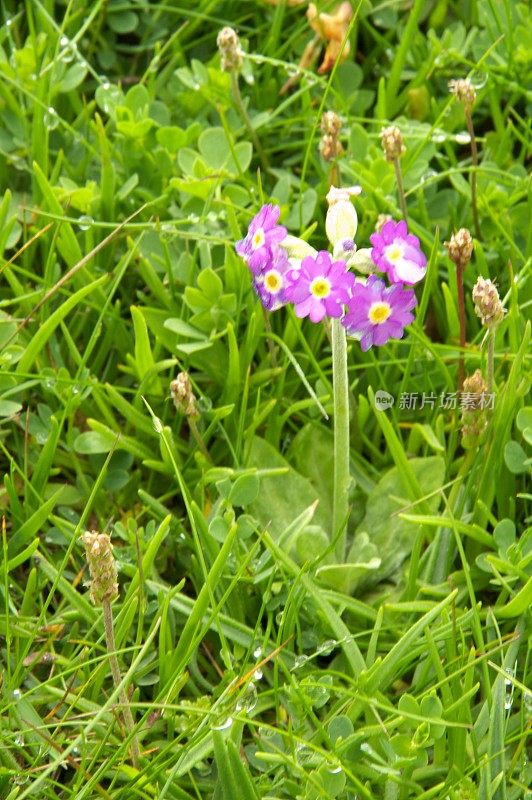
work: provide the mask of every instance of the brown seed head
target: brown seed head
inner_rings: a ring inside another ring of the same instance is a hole
[[[243,58],[243,53],[238,35],[233,28],[226,26],[219,31],[217,38],[217,45],[220,53],[222,70],[230,72],[241,70]]]
[[[323,134],[319,144],[320,153],[326,161],[330,161],[338,157],[343,152],[343,148],[338,138],[341,126],[341,121],[335,112],[329,111],[323,114],[321,121],[321,129]]]
[[[400,129],[396,126],[392,125],[381,130],[381,142],[384,153],[387,160],[392,162],[401,157],[405,150],[403,139]]]
[[[450,241],[444,243],[450,258],[459,268],[464,269],[469,262],[473,251],[473,240],[469,230],[462,228],[452,235]]]
[[[482,373],[477,369],[473,375],[468,377],[464,381],[462,391],[462,445],[467,449],[471,448],[477,445],[487,426],[487,416],[486,412],[487,402],[487,386],[482,376]]]
[[[81,538],[85,547],[85,551],[91,579],[89,583],[91,600],[94,605],[101,606],[104,600],[111,602],[118,597],[117,569],[112,550],[112,545],[109,535],[87,530]]]
[[[497,289],[491,280],[479,277],[473,289],[472,294],[476,314],[481,320],[483,325],[489,328],[498,324],[504,317],[504,309]]]
[[[470,112],[476,100],[476,91],[468,79],[455,79],[450,81],[448,85],[450,91],[462,104],[466,110]]]
[[[195,396],[193,392],[189,376],[187,372],[182,372],[178,374],[177,378],[170,383],[170,392],[176,409],[188,417],[195,417],[199,416]]]

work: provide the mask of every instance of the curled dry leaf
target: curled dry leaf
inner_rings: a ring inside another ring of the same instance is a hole
[[[315,3],[310,3],[307,12],[307,17],[310,25],[316,33],[327,45],[323,61],[318,71],[321,75],[331,70],[338,59],[344,60],[350,51],[348,40],[342,49],[342,44],[346,36],[349,24],[352,17],[352,8],[350,2],[342,2],[332,14],[323,12],[318,13]]]

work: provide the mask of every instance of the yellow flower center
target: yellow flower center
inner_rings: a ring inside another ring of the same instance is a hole
[[[331,285],[328,279],[324,277],[316,277],[310,285],[310,291],[316,298],[321,299],[326,298],[330,293],[331,289]]]
[[[393,263],[397,261],[402,258],[403,254],[402,248],[398,245],[394,243],[390,244],[385,250],[385,256],[388,261]]]
[[[265,241],[265,237],[263,229],[259,228],[254,234],[252,238],[252,248],[255,250],[262,246]]]
[[[276,293],[280,291],[282,287],[283,283],[281,274],[275,270],[270,270],[265,274],[264,279],[264,284],[267,290],[271,293]]]
[[[392,310],[390,305],[385,302],[374,302],[370,307],[368,313],[368,318],[372,324],[381,324],[387,320],[390,315]]]

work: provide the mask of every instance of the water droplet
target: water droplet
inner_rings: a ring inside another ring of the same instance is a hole
[[[342,771],[342,767],[339,763],[338,765],[331,765],[331,767],[327,771],[331,774],[337,774],[341,772]]]
[[[466,131],[464,131],[456,134],[454,138],[457,143],[462,144],[469,144],[471,140],[470,134]]]
[[[170,224],[166,223],[161,225],[161,232],[167,235],[172,235],[174,232],[174,226]]]
[[[250,682],[244,694],[238,701],[236,705],[236,711],[239,712],[243,711],[249,713],[256,707],[258,700],[257,690],[254,683]]]
[[[70,63],[74,59],[75,55],[75,47],[74,43],[71,43],[67,36],[62,36],[60,40],[60,46],[63,50],[60,57],[62,62],[66,63]]]
[[[54,379],[46,379],[43,384],[44,388],[50,390],[55,388],[56,382]]]
[[[233,717],[228,717],[225,719],[217,724],[211,727],[215,730],[225,730],[232,726],[233,721]]]
[[[38,432],[36,436],[36,440],[38,444],[44,445],[46,442],[48,437],[47,434],[46,434],[42,432]]]
[[[514,682],[510,679],[515,676],[515,671],[510,668],[506,668],[505,672],[508,674],[509,678],[505,679],[505,700],[504,707],[507,711],[511,709],[513,704],[514,686]]]
[[[72,394],[74,395],[78,395],[81,391],[81,387],[78,385],[73,385],[71,389]]]
[[[194,214],[190,214],[187,218],[188,222],[189,222],[192,224],[196,224],[199,222],[200,218],[198,215]]]
[[[21,691],[19,689],[15,689],[12,694],[13,699],[17,701],[20,700],[20,699],[22,695]]]
[[[178,538],[183,541],[187,540],[186,539],[185,533],[181,532]]]
[[[253,651],[253,654],[254,658],[260,658],[262,655],[262,647],[259,643],[259,645],[256,645]]]
[[[5,25],[9,28],[13,24],[13,20],[10,18],[6,20]]]
[[[19,733],[20,734],[17,734],[14,741],[17,746],[23,746],[24,744],[24,739],[23,735]]]
[[[444,142],[447,138],[447,134],[443,131],[439,129],[436,129],[433,133],[431,138],[432,142],[436,143],[440,143]]]
[[[279,627],[282,626],[283,622],[283,611],[281,611],[277,613],[275,619],[276,623]]]
[[[255,670],[254,675],[254,679],[257,680],[261,680],[263,677],[263,673],[262,669],[258,668],[260,669]]]
[[[56,129],[59,124],[59,118],[54,108],[51,105],[44,114],[43,120],[48,129],[52,130]]]
[[[488,80],[488,75],[486,71],[480,70],[474,70],[469,78],[470,83],[476,90],[483,88],[486,84]]]
[[[94,220],[91,216],[87,215],[81,215],[78,219],[78,227],[83,231],[87,230],[94,224]]]
[[[305,665],[306,664],[308,660],[308,656],[304,655],[301,655],[295,658],[293,669],[298,669]]]
[[[320,655],[329,655],[334,649],[337,645],[337,641],[330,639],[332,640],[325,640],[322,644],[318,645],[316,652]]]

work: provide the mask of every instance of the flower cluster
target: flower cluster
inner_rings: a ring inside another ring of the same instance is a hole
[[[370,239],[372,248],[358,250],[354,242],[357,226],[357,215],[349,197],[360,193],[359,186],[346,189],[331,189],[328,196],[329,206],[326,222],[326,233],[333,247],[333,255],[326,251],[317,252],[308,243],[287,234],[286,228],[278,224],[280,209],[273,205],[264,205],[250,223],[246,236],[236,244],[236,252],[244,259],[252,274],[254,288],[264,307],[271,311],[289,303],[294,304],[296,317],[308,317],[316,324],[327,317],[340,319],[348,335],[358,340],[363,352],[374,346],[381,346],[391,339],[402,339],[405,327],[414,320],[412,312],[417,303],[414,291],[410,287],[424,277],[427,262],[417,237],[409,233],[405,222],[389,220]],[[386,273],[391,285],[387,286],[374,272]],[[354,276],[350,266],[366,274],[371,273],[367,278]]]

